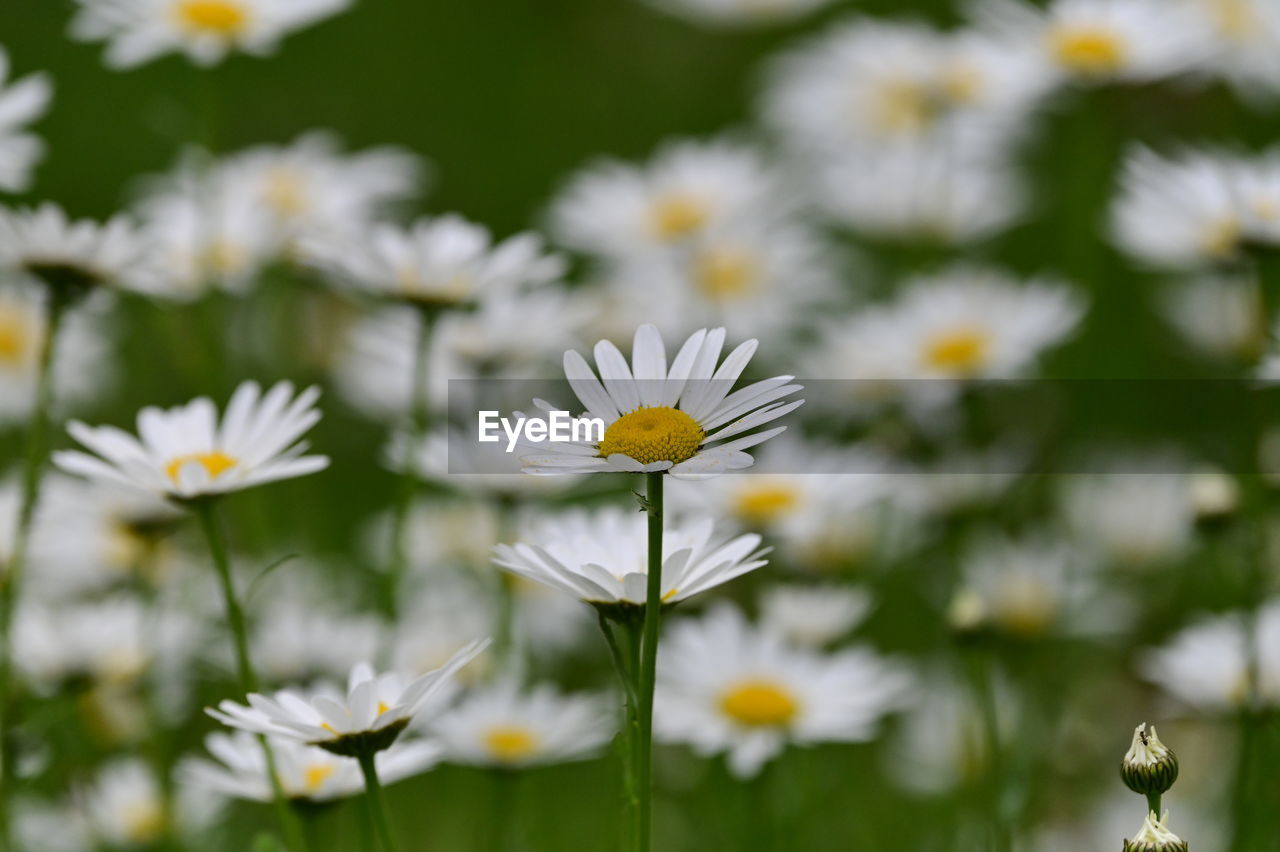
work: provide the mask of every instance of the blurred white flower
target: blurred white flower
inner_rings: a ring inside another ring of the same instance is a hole
[[[355,757],[367,751],[380,751],[390,747],[418,711],[436,694],[451,685],[453,675],[484,649],[489,640],[479,640],[467,645],[453,656],[446,665],[410,681],[395,672],[376,674],[368,664],[359,664],[351,669],[346,694],[302,696],[287,689],[270,696],[253,693],[248,696],[249,707],[227,700],[207,711],[212,717],[233,728],[320,746],[336,754]]]
[[[378,649],[381,628],[379,620],[372,616],[340,612],[332,605],[322,606],[301,598],[300,594],[280,594],[271,598],[266,607],[257,617],[251,644],[252,658],[259,674],[275,682],[297,682],[320,676],[341,677],[360,661],[373,658]]]
[[[499,520],[497,510],[491,503],[468,498],[435,498],[418,500],[410,506],[404,529],[404,543],[410,564],[423,571],[445,566],[473,567],[486,564],[499,537]],[[391,520],[389,516],[379,519],[370,529],[371,551],[386,541]]]
[[[646,0],[652,5],[669,13],[706,26],[723,27],[759,27],[778,24],[796,19],[829,4],[833,0]]]
[[[390,659],[395,670],[410,676],[424,675],[446,664],[477,636],[494,632],[497,614],[496,601],[473,577],[443,569],[437,563],[422,563],[431,573],[421,572],[422,581],[417,588],[411,588],[401,604],[403,615],[397,624],[390,651]],[[493,668],[493,654],[486,651],[479,654],[457,677],[458,682],[471,683],[478,681]]]
[[[91,780],[76,792],[79,808],[92,833],[101,843],[118,848],[148,847],[161,841],[168,835],[195,837],[213,824],[221,807],[220,799],[199,789],[180,787],[174,804],[173,825],[168,825],[160,786],[151,769],[141,760],[134,758],[117,758],[104,765]]]
[[[1185,0],[1199,30],[1209,36],[1213,48],[1203,61],[1204,69],[1229,81],[1245,96],[1259,99],[1280,94],[1280,7],[1269,0]]]
[[[430,734],[444,746],[447,760],[462,764],[511,768],[569,762],[593,757],[610,741],[617,727],[616,714],[610,701],[600,696],[564,695],[549,685],[536,685],[523,689],[511,680],[506,679],[471,693],[445,715],[429,725]]]
[[[1170,287],[1161,294],[1162,309],[1166,317],[1191,344],[1211,355],[1235,359],[1252,360],[1257,354],[1264,340],[1263,317],[1257,288],[1252,276],[1223,276],[1200,277]]]
[[[494,563],[512,572],[560,590],[589,603],[643,605],[646,599],[647,555],[647,525],[643,514],[608,507],[594,511],[572,510],[532,526],[525,534],[525,539],[512,545],[500,544],[495,549]],[[661,600],[666,604],[680,601],[767,564],[757,534],[744,534],[732,539],[718,532],[710,517],[691,519],[667,519],[663,537]]]
[[[303,455],[308,445],[298,439],[321,418],[314,406],[320,389],[311,387],[295,397],[292,384],[280,381],[264,395],[256,382],[245,382],[236,389],[219,424],[214,403],[202,397],[172,409],[145,408],[138,414],[139,439],[111,426],[91,427],[74,420],[67,427],[73,437],[97,456],[78,451],[60,451],[54,454],[54,463],[65,471],[171,497],[184,499],[231,492],[275,481],[307,475],[328,467],[327,457]]]
[[[350,5],[350,0],[77,0],[79,9],[70,26],[70,35],[79,40],[108,42],[104,60],[110,68],[123,69],[141,65],[167,53],[180,52],[197,65],[207,66],[219,63],[230,53],[238,51],[255,55],[266,55],[273,52],[283,37],[343,10]]]
[[[35,208],[16,210],[0,209],[0,271],[37,280],[70,295],[103,286],[145,290],[156,271],[148,238],[126,216],[116,216],[101,224],[87,220],[72,221],[57,205],[46,203]]]
[[[1226,713],[1246,707],[1249,696],[1250,641],[1246,628],[1248,616],[1242,611],[1205,618],[1179,632],[1161,647],[1147,651],[1140,659],[1139,668],[1143,676],[1188,707],[1205,713]],[[1252,650],[1256,652],[1258,699],[1263,706],[1280,706],[1280,602],[1272,601],[1260,606]]]
[[[741,222],[775,219],[789,212],[795,205],[771,168],[756,149],[730,141],[716,140],[707,142],[679,141],[662,146],[644,167],[612,161],[590,166],[572,179],[553,203],[550,216],[554,236],[573,249],[601,257],[620,260],[685,243],[709,229]]]
[[[1186,552],[1192,543],[1195,514],[1190,481],[1186,474],[1167,472],[1141,472],[1150,462],[1141,458],[1129,459],[1124,472],[1074,474],[1063,478],[1063,511],[1069,527],[1082,543],[1096,549],[1104,557],[1123,566],[1142,566],[1174,560]]]
[[[700,755],[727,753],[729,768],[739,779],[753,776],[788,745],[872,740],[880,717],[904,706],[912,692],[913,678],[898,665],[862,648],[829,654],[788,646],[773,633],[752,628],[737,609],[723,604],[699,619],[673,623],[659,653],[655,730],[659,741],[688,744]]]
[[[754,459],[744,451],[784,431],[785,425],[728,440],[779,418],[798,408],[804,400],[781,401],[803,388],[790,382],[793,376],[776,376],[730,392],[758,347],[755,339],[740,344],[720,363],[726,329],[701,329],[690,336],[668,366],[665,344],[655,326],[641,324],[634,336],[631,366],[612,342],[603,339],[593,348],[599,376],[575,349],[564,354],[564,371],[588,418],[599,418],[605,426],[603,439],[523,445],[525,470],[538,474],[664,471],[676,475],[706,475],[750,467]],[[542,400],[534,400],[538,408],[547,412],[562,410]]]
[[[19,849],[46,852],[80,852],[93,846],[93,841],[86,822],[70,803],[33,800],[27,797],[18,797],[13,804],[13,835]]]
[[[872,605],[871,595],[865,590],[855,587],[845,587],[830,584],[809,586],[793,585],[772,587],[763,592],[760,601],[759,623],[762,630],[774,632],[793,645],[810,648],[820,648],[846,637],[866,616]]]
[[[441,428],[428,433],[415,443],[409,435],[403,431],[393,434],[385,453],[386,464],[393,470],[402,470],[407,457],[413,474],[424,480],[469,495],[479,497],[495,497],[511,501],[545,496],[565,491],[581,478],[567,475],[554,477],[538,476],[524,473],[518,456],[506,452],[503,443],[476,442],[471,435],[454,428]]]
[[[263,750],[257,737],[243,730],[229,734],[216,732],[206,736],[205,745],[213,759],[186,758],[178,766],[179,777],[188,785],[233,798],[264,802],[272,801],[273,789],[267,775]],[[269,740],[280,785],[287,799],[314,802],[327,802],[365,793],[365,784],[357,763],[321,748],[278,737]],[[375,760],[380,783],[389,784],[423,773],[440,762],[444,750],[437,742],[419,739],[398,741],[388,749],[377,753]]]
[[[44,144],[38,137],[26,131],[26,126],[40,118],[46,111],[52,97],[53,88],[49,75],[42,73],[29,74],[19,79],[9,80],[10,63],[7,52],[0,46],[0,191],[23,192],[30,186],[32,170],[44,154]]]

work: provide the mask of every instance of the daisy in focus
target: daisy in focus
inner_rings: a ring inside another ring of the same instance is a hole
[[[691,335],[668,366],[665,346],[657,328],[642,324],[635,333],[630,366],[614,344],[604,339],[596,344],[594,352],[599,378],[582,356],[573,350],[564,353],[564,370],[569,383],[589,416],[604,422],[603,440],[523,445],[531,453],[523,457],[526,472],[544,474],[607,472],[611,471],[703,475],[751,467],[754,459],[744,451],[783,432],[785,425],[741,436],[797,409],[804,400],[783,401],[802,387],[791,383],[792,376],[773,377],[730,392],[758,347],[755,339],[740,344],[720,363],[725,329],[700,330]],[[562,410],[544,401],[534,401],[545,412]]]
[[[0,191],[23,192],[30,186],[32,171],[43,155],[44,145],[38,137],[26,131],[26,126],[40,118],[46,111],[52,96],[52,84],[48,76],[42,73],[30,74],[14,81],[9,79],[10,62],[7,52],[0,46]]]
[[[105,63],[113,69],[125,69],[144,64],[168,53],[180,53],[199,66],[215,65],[236,51],[260,56],[272,53],[284,36],[344,10],[351,0],[77,0],[79,9],[68,30],[72,37],[81,41],[106,42]]]
[[[313,387],[295,396],[292,384],[280,381],[264,395],[256,382],[245,382],[234,393],[220,422],[214,404],[205,397],[172,409],[144,408],[137,417],[139,438],[109,426],[91,427],[74,420],[67,427],[72,436],[95,455],[76,450],[55,452],[54,463],[67,472],[151,492],[178,500],[217,495],[317,472],[328,466],[328,457],[304,455],[307,445],[299,440],[322,416],[314,406],[320,390]]]
[[[805,745],[823,742],[855,742],[873,739],[880,717],[904,707],[913,689],[913,678],[903,669],[866,649],[851,649],[828,654],[790,646],[775,634],[753,628],[737,609],[725,604],[700,619],[673,624],[660,650],[655,723],[657,736],[663,742],[688,744],[700,755],[726,754],[730,771],[740,779],[755,776],[767,762],[778,756],[788,744]]]
[[[587,759],[599,753],[614,735],[618,723],[610,701],[600,697],[563,695],[553,687],[542,685],[521,689],[513,681],[505,680],[469,695],[446,715],[429,725],[430,734],[443,745],[449,761],[461,764],[507,768],[518,768]]]
[[[524,540],[513,545],[501,544],[495,548],[494,562],[506,570],[562,591],[588,603],[607,606],[616,604],[642,606],[646,603],[647,563],[647,529],[644,515],[610,507],[590,513],[576,509],[531,528]],[[731,538],[719,532],[710,517],[694,519],[668,519],[663,535],[661,600],[665,603],[676,603],[767,564],[759,535],[746,534]]]
[[[72,298],[104,286],[119,286],[128,289],[144,289],[154,271],[148,238],[127,218],[119,215],[102,224],[86,220],[72,221],[58,206],[46,203],[32,209],[12,210],[0,208],[0,270],[38,281],[65,298]]]

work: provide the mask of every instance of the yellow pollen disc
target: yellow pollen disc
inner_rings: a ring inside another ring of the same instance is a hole
[[[230,0],[183,0],[177,7],[177,17],[183,27],[193,33],[216,36],[229,39],[242,33],[248,22],[248,14],[246,9],[241,3]]]
[[[1127,58],[1124,44],[1117,34],[1105,28],[1063,28],[1051,36],[1051,45],[1054,56],[1061,65],[1074,72],[1087,75],[1100,75],[1115,72],[1123,68]]]
[[[1000,589],[996,603],[997,619],[1004,628],[1013,634],[1025,637],[1043,636],[1053,624],[1057,613],[1055,594],[1043,582],[1031,577],[1015,577],[1007,579]]]
[[[141,802],[125,808],[123,815],[124,832],[131,843],[142,845],[152,843],[163,835],[165,826],[164,813],[158,802]]]
[[[737,495],[734,508],[736,515],[748,523],[757,524],[765,524],[775,520],[795,509],[799,502],[799,496],[795,490],[784,485],[766,483],[746,490]]]
[[[747,252],[731,249],[714,249],[701,253],[694,262],[693,277],[698,288],[706,295],[714,299],[725,299],[743,295],[750,291],[755,277],[755,264]]]
[[[307,196],[303,179],[295,171],[284,168],[276,168],[271,171],[266,180],[263,192],[268,205],[278,214],[285,217],[294,217],[304,212],[307,208]]]
[[[1227,219],[1214,224],[1208,231],[1203,242],[1204,250],[1213,257],[1224,258],[1234,254],[1243,235],[1240,223],[1233,219]]]
[[[490,754],[495,760],[505,763],[517,763],[527,759],[536,753],[539,743],[538,735],[526,727],[515,725],[501,725],[490,728],[484,735],[484,743]]]
[[[219,451],[215,451],[208,453],[200,453],[177,457],[169,462],[165,468],[165,472],[171,480],[176,482],[183,467],[189,463],[196,462],[203,466],[211,478],[216,478],[223,473],[237,464],[235,459]]]
[[[720,709],[737,723],[748,726],[780,726],[788,724],[795,716],[798,710],[797,702],[788,689],[775,682],[764,680],[746,680],[724,692],[720,700]]]
[[[1245,40],[1256,34],[1258,24],[1257,15],[1250,6],[1248,0],[1217,0],[1213,4],[1212,13],[1220,33],[1230,39]]]
[[[975,373],[984,365],[989,355],[990,345],[990,335],[983,330],[974,328],[964,328],[938,334],[925,345],[924,361],[931,367],[951,373],[963,375]]]
[[[213,275],[218,276],[231,276],[237,274],[247,266],[249,254],[240,246],[229,240],[221,239],[216,239],[207,244],[203,249],[198,258],[199,266]]]
[[[916,81],[900,80],[886,83],[879,92],[875,112],[875,122],[883,131],[895,133],[910,133],[920,131],[928,126],[936,116],[942,104]]]
[[[19,311],[8,311],[0,310],[0,364],[19,365],[26,361],[31,347],[33,330],[28,320]]]
[[[376,712],[378,716],[382,715],[390,710],[390,708],[385,702],[379,701],[378,703]]]
[[[305,768],[303,780],[305,791],[314,794],[336,770],[336,765],[330,764],[314,764]]]
[[[692,417],[680,410],[664,406],[640,408],[622,416],[607,428],[598,448],[601,457],[623,454],[643,464],[664,460],[679,463],[691,458],[697,451],[705,436],[704,431]]]
[[[665,241],[671,241],[686,237],[703,226],[707,221],[709,212],[705,203],[694,197],[673,194],[660,199],[655,204],[652,211],[652,225],[658,237]]]
[[[967,104],[975,102],[981,92],[983,80],[980,72],[975,67],[958,63],[946,71],[941,81],[941,89],[948,99],[958,104]]]

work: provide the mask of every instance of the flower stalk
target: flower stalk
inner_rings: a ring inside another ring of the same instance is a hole
[[[648,522],[647,591],[641,640],[641,664],[637,685],[638,711],[638,734],[636,776],[639,799],[635,848],[640,852],[650,849],[652,813],[652,740],[654,695],[656,683],[657,655],[662,606],[663,472],[646,473],[646,498],[644,504]]]
[[[374,749],[366,749],[359,752],[358,759],[364,778],[366,790],[366,800],[380,845],[385,852],[396,852],[396,845],[382,787],[377,773]]]

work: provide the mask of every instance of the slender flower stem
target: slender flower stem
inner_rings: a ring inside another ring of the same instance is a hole
[[[366,799],[380,844],[384,852],[395,852],[396,846],[382,789],[377,773],[374,752],[362,752],[358,759],[364,777],[366,789]]]
[[[521,648],[517,645],[514,620],[516,603],[515,576],[504,571],[495,571],[497,599],[494,650],[499,670],[510,674],[519,675],[521,668]],[[515,522],[517,505],[514,497],[505,494],[497,497],[495,509],[497,516],[498,541],[511,541],[516,537]],[[607,640],[612,641],[611,634],[606,633]]]
[[[1158,793],[1148,793],[1146,795],[1149,811],[1156,814],[1158,818],[1162,814],[1161,807],[1162,794]]]
[[[235,591],[229,557],[216,512],[216,499],[206,498],[194,502],[193,506],[207,541],[223,595],[228,629],[232,636],[241,691],[247,694],[259,691],[258,680],[249,655],[246,622]],[[290,808],[279,779],[273,752],[264,736],[258,736],[272,789],[275,809],[289,848],[295,850],[306,850],[306,843],[295,813]]]
[[[638,661],[632,650],[638,647],[639,633],[632,623],[624,625],[625,629],[617,632],[607,616],[601,610],[598,614],[600,628],[604,635],[623,690],[625,705],[625,719],[621,734],[621,755],[624,773],[624,846],[629,849],[633,846],[637,833],[636,826],[639,810],[636,751],[638,739],[638,704],[636,686],[636,672]],[[618,640],[620,634],[625,640],[625,648]]]
[[[52,367],[57,337],[68,303],[64,296],[49,288],[46,292],[45,331],[38,354],[36,372],[36,395],[30,421],[28,441],[21,482],[21,502],[9,562],[0,580],[0,848],[8,848],[10,836],[10,806],[14,777],[14,732],[16,709],[11,643],[13,618],[29,548],[31,530],[40,493],[47,456],[54,388]]]
[[[654,696],[662,599],[663,485],[663,472],[646,474],[647,489],[645,507],[648,523],[648,563],[647,590],[641,646],[641,663],[637,689],[639,702],[638,715],[637,777],[639,800],[637,834],[634,845],[637,852],[647,852],[651,846],[652,800],[652,741]]]

